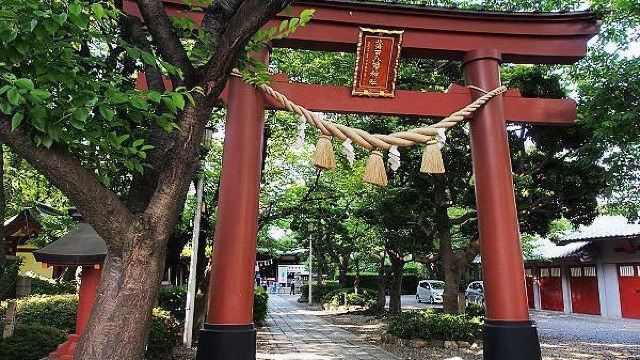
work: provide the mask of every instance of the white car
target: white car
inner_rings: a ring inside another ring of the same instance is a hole
[[[465,292],[465,297],[468,303],[472,303],[480,305],[484,305],[484,288],[483,281],[474,281],[469,284]]]
[[[443,302],[444,282],[436,280],[423,280],[419,282],[416,292],[416,300],[419,304],[424,301],[431,304]]]

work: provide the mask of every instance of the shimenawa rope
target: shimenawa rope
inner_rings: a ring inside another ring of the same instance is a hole
[[[262,84],[258,86],[260,90],[277,100],[288,110],[299,115],[305,119],[307,123],[321,131],[323,135],[319,139],[314,158],[315,166],[325,170],[335,169],[336,163],[331,142],[331,137],[336,137],[344,143],[347,139],[373,152],[364,175],[365,181],[381,186],[386,185],[387,181],[384,169],[384,161],[380,162],[377,158],[382,158],[381,150],[389,150],[393,147],[407,147],[419,144],[427,144],[422,161],[421,172],[432,173],[444,173],[444,168],[440,149],[444,144],[444,132],[461,122],[493,98],[507,91],[506,87],[502,86],[490,91],[486,91],[480,88],[470,85],[469,88],[483,92],[483,95],[462,109],[455,112],[435,124],[386,135],[382,134],[372,134],[359,128],[354,128],[327,120],[295,103],[267,84]],[[238,70],[234,70],[232,75],[242,77]],[[378,167],[382,166],[382,170]]]

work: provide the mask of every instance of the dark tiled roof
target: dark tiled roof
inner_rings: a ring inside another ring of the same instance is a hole
[[[86,223],[78,223],[75,228],[68,233],[49,245],[33,252],[34,256],[37,261],[52,265],[90,265],[102,263],[107,253],[107,248],[105,242],[97,233],[92,226]]]

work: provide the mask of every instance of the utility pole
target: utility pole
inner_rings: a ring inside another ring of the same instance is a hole
[[[310,234],[309,241],[309,290],[308,303],[311,304],[313,303],[312,291],[313,265],[313,240],[311,235]]]
[[[211,149],[214,135],[214,130],[206,127],[203,136],[199,162],[196,172],[197,181],[196,184],[196,207],[194,217],[192,240],[192,251],[190,261],[189,276],[187,294],[185,321],[185,326],[183,334],[183,343],[188,349],[192,345],[195,309],[195,297],[197,289],[197,266],[199,243],[203,205],[204,181],[204,173],[206,162],[206,156]]]
[[[194,316],[195,306],[195,299],[197,284],[196,285],[197,270],[197,257],[199,246],[200,227],[202,214],[204,183],[204,175],[202,172],[204,168],[204,161],[200,160],[199,169],[197,176],[196,193],[196,204],[192,240],[192,252],[190,262],[186,309],[185,326],[183,336],[183,342],[186,347],[190,348],[192,344],[192,336]]]

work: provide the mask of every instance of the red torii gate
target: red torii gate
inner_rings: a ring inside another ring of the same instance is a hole
[[[268,27],[310,8],[317,10],[313,21],[285,39],[273,41],[273,47],[330,51],[356,51],[360,27],[367,27],[404,30],[402,57],[462,60],[467,84],[488,90],[500,87],[500,63],[570,64],[586,56],[586,42],[599,31],[599,21],[593,12],[527,14],[486,11],[455,10],[431,7],[337,0],[300,0],[294,2],[292,15],[280,14]],[[530,99],[521,97],[516,89],[493,99],[474,114],[471,124],[471,143],[475,180],[483,272],[485,280],[486,318],[484,328],[484,358],[494,360],[516,359],[533,360],[541,358],[537,330],[529,317],[506,126],[507,122],[566,125],[572,124],[576,117],[576,103],[568,99]],[[253,289],[264,111],[282,109],[281,105],[233,76],[225,90],[228,108],[218,215],[208,318],[200,337],[197,360],[255,359],[255,329],[252,322]],[[315,111],[431,117],[445,117],[481,96],[481,92],[453,85],[447,94],[398,91],[394,99],[352,97],[350,88],[323,85],[291,83],[282,76],[276,76],[272,86],[295,102]],[[187,16],[199,23],[204,15],[189,10],[180,0],[164,0],[167,12],[173,16]],[[124,11],[140,16],[135,0],[124,0]]]

